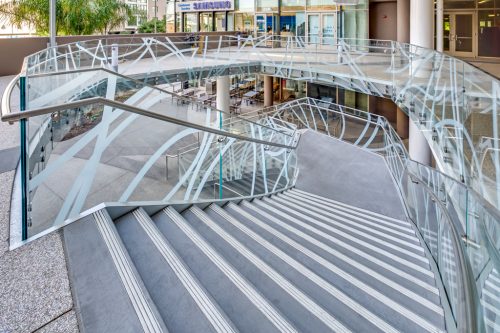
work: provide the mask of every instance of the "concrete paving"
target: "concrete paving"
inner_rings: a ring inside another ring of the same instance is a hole
[[[9,166],[0,170],[0,332],[36,332],[67,333],[78,332],[78,327],[73,308],[73,303],[60,233],[53,233],[9,252],[10,227],[9,225],[11,209],[19,210],[19,207],[11,207],[11,194],[16,172],[11,167],[16,164],[18,156],[12,153],[19,145],[19,124],[10,125],[6,123],[0,122],[0,156],[3,160],[0,164]],[[14,77],[0,77],[0,96],[10,80]],[[18,104],[14,102],[14,110]],[[5,154],[1,152],[10,152]]]
[[[387,166],[382,156],[341,141],[313,131],[306,131],[301,137],[297,151],[300,171],[296,186],[299,189],[374,212],[402,220],[406,220],[406,215],[397,189]],[[313,157],[322,156],[321,160]]]

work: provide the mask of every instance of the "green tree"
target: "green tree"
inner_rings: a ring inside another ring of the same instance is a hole
[[[139,26],[138,31],[140,33],[154,33],[155,31],[155,23],[156,25],[156,32],[159,33],[165,33],[166,31],[166,18],[164,17],[160,20],[156,18],[153,18],[152,20],[145,22]]]
[[[130,11],[129,7],[121,0],[56,0],[56,27],[58,35],[75,35],[99,33],[106,33],[111,30],[117,28],[127,21]],[[19,27],[25,24],[35,29],[38,34],[45,35],[49,33],[49,0],[12,0],[8,2],[0,4],[0,18],[5,18],[12,24]]]

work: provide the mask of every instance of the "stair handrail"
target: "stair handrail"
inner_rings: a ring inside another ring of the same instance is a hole
[[[231,137],[240,140],[277,147],[296,150],[296,145],[289,145],[267,141],[233,133],[205,126],[200,125],[176,118],[149,111],[120,102],[102,97],[93,97],[91,98],[45,107],[32,109],[19,112],[15,112],[5,115],[2,120],[9,122],[15,122],[37,116],[50,114],[59,111],[97,104],[105,105],[114,108],[123,110],[140,115],[179,125],[219,135],[225,137]]]

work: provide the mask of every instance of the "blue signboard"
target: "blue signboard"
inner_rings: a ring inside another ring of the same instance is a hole
[[[177,12],[189,12],[210,11],[229,11],[234,10],[234,0],[216,0],[214,1],[197,1],[177,2]]]

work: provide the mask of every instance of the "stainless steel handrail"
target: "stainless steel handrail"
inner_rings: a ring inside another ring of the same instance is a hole
[[[203,103],[193,97],[187,96],[181,96],[177,94],[155,86],[150,85],[134,78],[129,76],[124,75],[104,67],[98,67],[94,68],[88,68],[59,72],[36,74],[28,76],[31,78],[51,76],[72,74],[99,71],[114,75],[121,78],[152,89],[166,94],[181,101],[186,101],[186,103],[191,103],[199,106],[204,107]],[[229,116],[231,120],[235,118],[247,122],[255,124],[257,126],[267,128],[273,131],[277,131],[270,127],[265,125],[259,124],[250,120],[245,119],[244,117],[232,114],[214,107],[209,108],[213,110]],[[7,104],[6,109],[9,110],[6,114],[10,113],[10,107]],[[291,134],[283,133],[281,134],[288,136],[292,136]],[[9,91],[5,90],[4,96]],[[18,79],[20,75],[16,77]]]
[[[2,96],[1,102],[0,119],[3,121],[9,121],[6,119],[4,120],[5,116],[11,114],[10,104],[10,100],[12,92],[19,79],[20,75],[17,75],[7,86]]]
[[[96,104],[100,104],[123,110],[144,116],[175,124],[216,134],[221,136],[234,138],[240,140],[252,142],[277,147],[291,149],[295,149],[296,147],[253,138],[204,126],[181,120],[180,119],[151,112],[113,100],[111,100],[101,97],[95,97],[93,98],[85,99],[58,105],[46,107],[8,114],[2,117],[2,121],[14,122],[23,119],[28,119],[32,117],[43,115],[65,110]]]

